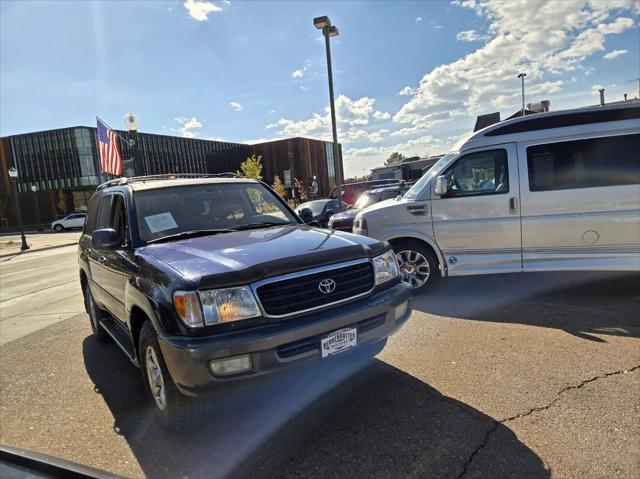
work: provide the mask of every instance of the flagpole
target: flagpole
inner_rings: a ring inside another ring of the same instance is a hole
[[[95,141],[96,151],[98,159],[99,175],[100,180],[100,184],[104,183],[105,182],[105,178],[104,173],[102,170],[102,160],[100,151],[99,142],[97,123],[96,122]],[[97,121],[102,121],[97,115],[96,116]]]

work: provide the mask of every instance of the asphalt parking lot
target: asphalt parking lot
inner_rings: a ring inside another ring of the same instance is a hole
[[[78,284],[74,246],[1,259],[0,384],[0,442],[58,456],[129,477],[207,478],[212,477],[289,477],[312,478],[343,477],[524,478],[571,477],[640,478],[640,275],[616,273],[554,273],[454,278],[415,298],[415,313],[373,361],[354,353],[270,379],[242,392],[220,396],[208,423],[197,430],[173,436],[157,428],[146,407],[139,370],[132,367],[114,344],[99,344],[91,338]]]

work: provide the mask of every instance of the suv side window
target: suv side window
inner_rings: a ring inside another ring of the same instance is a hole
[[[95,228],[98,210],[99,201],[99,197],[93,197],[89,203],[83,231],[84,234],[91,235]]]
[[[503,149],[497,149],[468,154],[462,157],[451,166],[444,174],[447,180],[448,193],[446,197],[457,197],[507,193],[509,189],[509,182],[507,152]]]
[[[111,226],[118,234],[120,238],[120,244],[123,246],[128,243],[128,230],[125,200],[123,196],[118,194],[119,195],[114,195],[113,208],[113,212],[111,222]]]
[[[111,217],[113,206],[114,195],[107,194],[100,198],[100,200],[96,222],[95,229],[103,229],[111,227]]]

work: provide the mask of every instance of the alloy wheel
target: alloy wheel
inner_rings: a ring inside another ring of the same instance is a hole
[[[396,257],[400,267],[402,281],[409,285],[414,289],[420,288],[429,280],[430,272],[430,267],[427,258],[417,251],[407,250],[396,253]]]
[[[145,361],[146,369],[150,391],[157,406],[160,410],[164,410],[166,406],[166,390],[161,368],[160,367],[159,362],[153,347],[147,344],[145,354]]]

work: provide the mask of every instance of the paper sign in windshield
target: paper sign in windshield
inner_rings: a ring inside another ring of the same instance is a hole
[[[178,227],[171,213],[167,212],[149,216],[145,216],[145,221],[151,232],[154,233],[158,232],[173,229]]]

